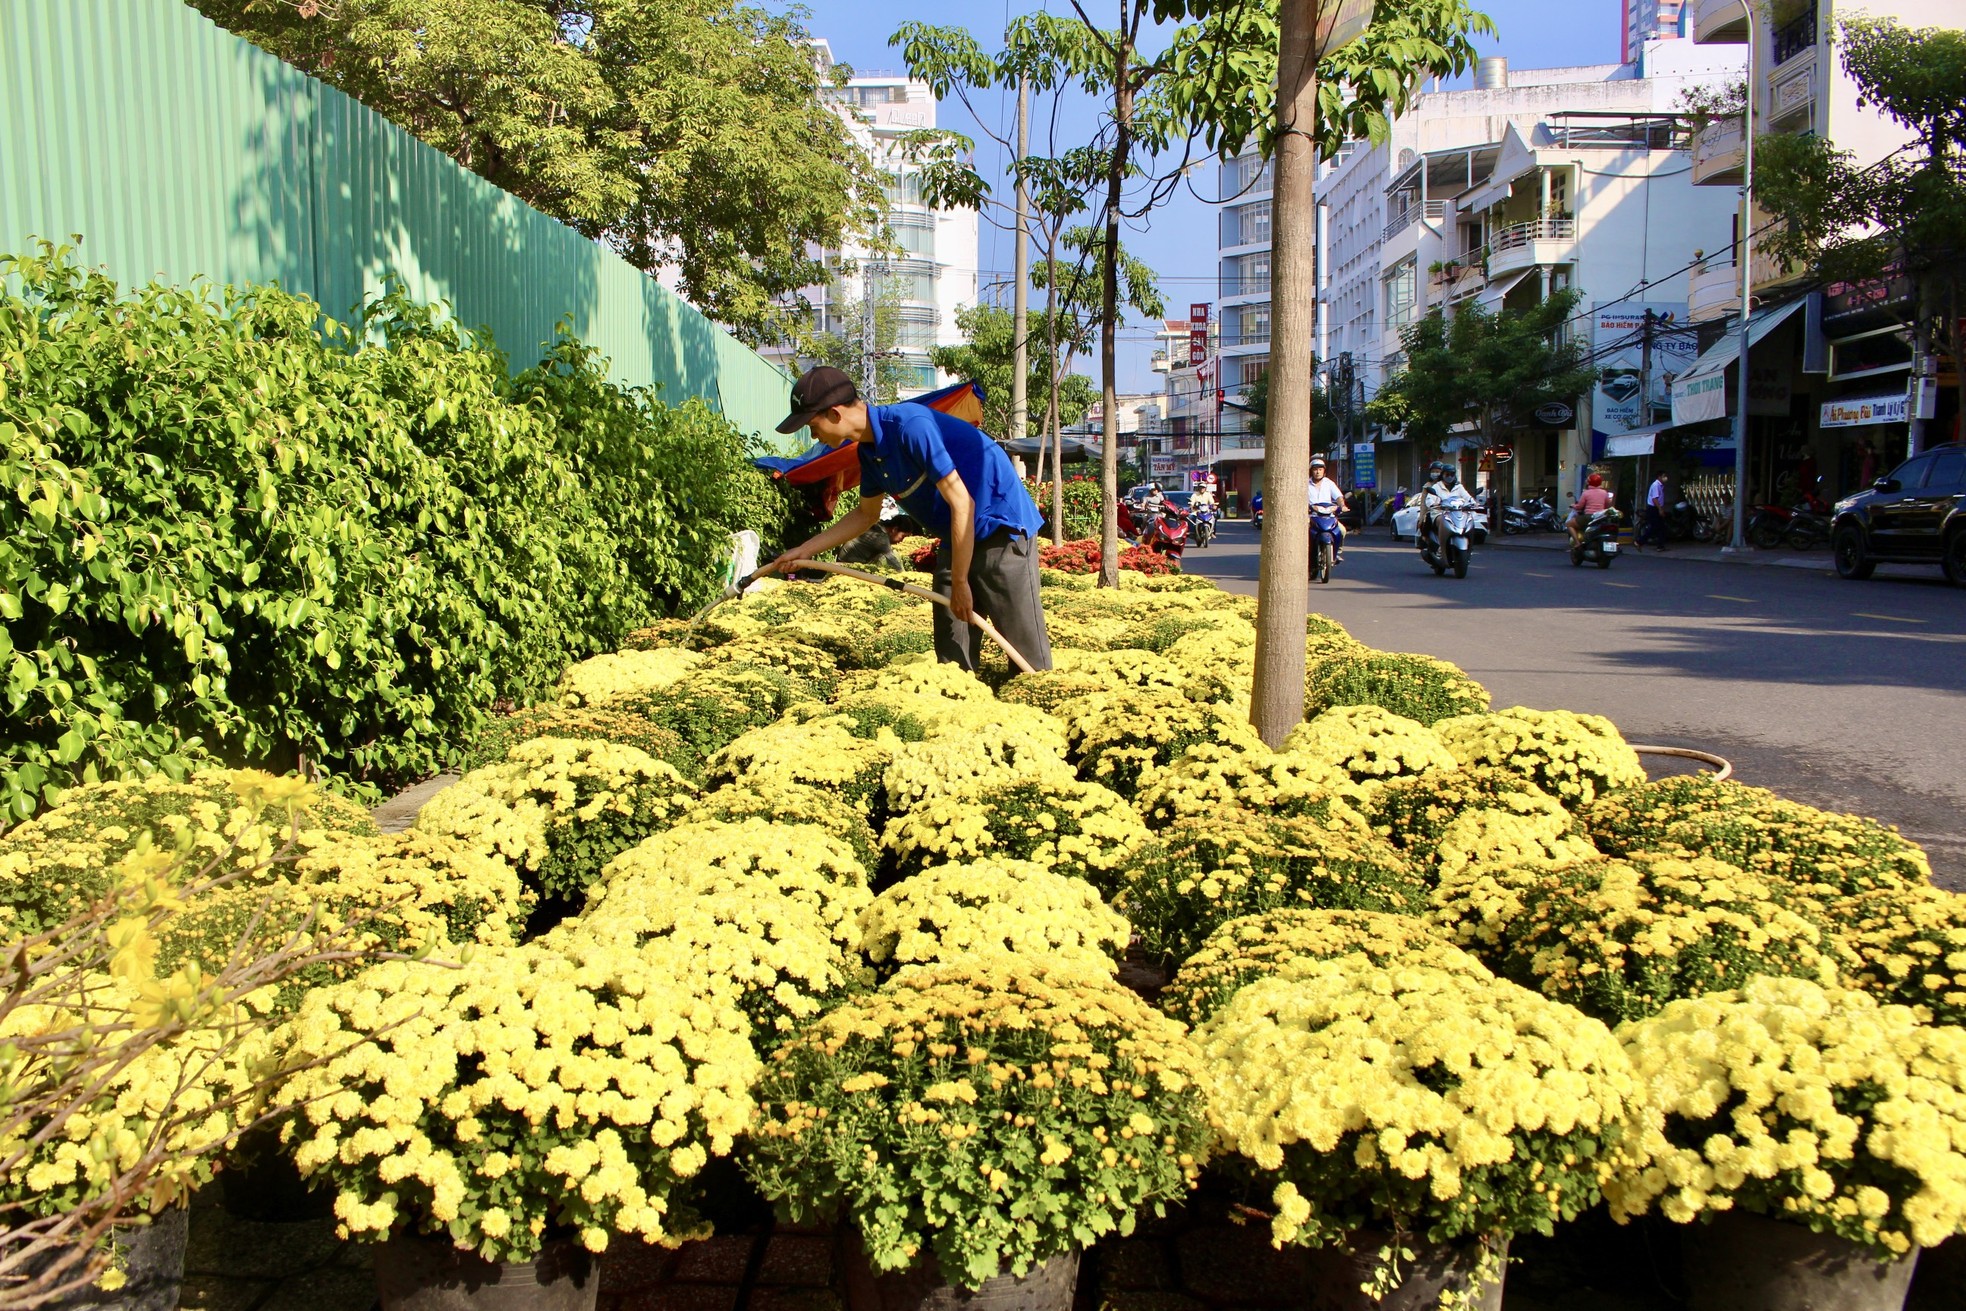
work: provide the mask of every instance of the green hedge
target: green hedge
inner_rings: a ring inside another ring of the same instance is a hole
[[[781,494],[751,467],[744,438],[701,402],[665,407],[650,392],[611,385],[593,351],[563,335],[541,363],[513,377],[496,347],[395,294],[369,304],[359,326],[324,321],[316,304],[276,288],[145,287],[130,294],[48,245],[0,265],[0,539],[0,806],[12,818],[31,814],[50,789],[84,780],[184,769],[204,758],[287,769],[304,760],[368,788],[435,773],[475,736],[494,704],[537,701],[568,662],[619,647],[632,628],[706,602],[719,586],[730,528],[753,527],[775,544],[788,513]]]

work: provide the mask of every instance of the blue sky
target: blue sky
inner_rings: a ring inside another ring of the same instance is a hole
[[[1500,35],[1480,41],[1481,54],[1502,54],[1520,68],[1615,62],[1619,58],[1622,11],[1618,0],[1474,0],[1497,23]],[[1045,7],[1017,0],[971,2],[925,8],[918,0],[808,0],[810,30],[830,41],[835,57],[865,72],[903,69],[903,60],[886,42],[898,26],[912,19],[964,26],[991,49],[1011,16]],[[1122,240],[1157,270],[1171,314],[1183,316],[1189,302],[1216,299],[1216,211],[1184,191]],[[1142,325],[1123,334],[1119,383],[1123,391],[1158,390],[1160,381],[1149,369],[1150,335]],[[984,223],[979,242],[983,282],[1007,278],[1015,256],[1011,239]],[[987,144],[960,105],[945,102],[941,124],[980,139],[979,161],[988,173],[1001,169],[1000,152]],[[978,107],[1005,136],[1010,122],[1009,97],[987,92]],[[1212,177],[1197,173],[1194,186],[1203,196],[1212,195]],[[1097,20],[1116,7],[1108,1],[1085,5]],[[1074,119],[1089,126],[1090,106],[1078,106]],[[1070,13],[1068,0],[1052,0],[1048,8]]]

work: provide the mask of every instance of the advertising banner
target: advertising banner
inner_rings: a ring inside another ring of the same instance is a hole
[[[1601,445],[1604,438],[1632,431],[1664,418],[1673,403],[1672,382],[1697,358],[1696,342],[1683,303],[1639,303],[1626,301],[1593,309],[1591,346],[1599,372],[1592,408],[1593,445]],[[1649,413],[1641,392],[1647,310],[1653,312]]]
[[[1909,397],[1905,394],[1886,394],[1877,396],[1834,400],[1821,404],[1820,427],[1826,429],[1888,423],[1905,423],[1910,415]]]
[[[1190,307],[1189,365],[1193,367],[1201,365],[1207,356],[1209,319],[1212,303],[1193,303]]]
[[[1354,443],[1352,449],[1353,476],[1352,481],[1354,488],[1365,489],[1376,489],[1376,449],[1371,443]]]

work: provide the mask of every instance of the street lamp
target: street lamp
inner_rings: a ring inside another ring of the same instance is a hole
[[[1753,0],[1740,0],[1748,28],[1748,60],[1743,128],[1744,148],[1741,229],[1737,245],[1741,290],[1736,409],[1733,425],[1735,448],[1735,478],[1731,550],[1745,550],[1745,499],[1747,468],[1747,425],[1752,271],[1754,129],[1756,34]]]

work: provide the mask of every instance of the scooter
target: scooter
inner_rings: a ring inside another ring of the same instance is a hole
[[[1136,540],[1139,546],[1178,560],[1185,549],[1190,531],[1187,516],[1170,502],[1155,512],[1123,500],[1119,504],[1119,526],[1122,533]]]
[[[1689,501],[1681,498],[1668,509],[1664,517],[1667,536],[1672,540],[1691,540],[1702,543],[1710,542],[1716,537],[1716,529],[1712,519],[1698,511]]]
[[[1476,502],[1463,489],[1456,487],[1436,505],[1433,521],[1416,532],[1422,557],[1439,577],[1451,569],[1458,580],[1467,577],[1471,557],[1472,537],[1477,515]]]
[[[1616,509],[1608,507],[1589,518],[1583,526],[1580,542],[1572,544],[1569,549],[1570,562],[1576,567],[1580,567],[1587,561],[1594,563],[1601,569],[1608,568],[1619,551],[1616,535],[1620,516]]]
[[[1559,526],[1554,508],[1545,498],[1536,497],[1527,499],[1517,505],[1502,507],[1500,530],[1509,535],[1535,532],[1556,531]]]
[[[1206,549],[1214,538],[1218,514],[1213,507],[1203,506],[1190,512],[1189,521],[1196,546]]]
[[[1827,514],[1820,512],[1811,504],[1802,504],[1795,508],[1782,539],[1784,544],[1793,550],[1807,550],[1828,542],[1831,530],[1831,522]]]
[[[1264,516],[1264,508],[1261,495],[1258,494],[1252,498],[1251,507],[1251,520],[1256,531],[1259,535],[1262,528]]]
[[[1310,513],[1311,549],[1311,574],[1314,581],[1320,584],[1328,584],[1335,564],[1339,538],[1339,519],[1326,511],[1313,508]]]

